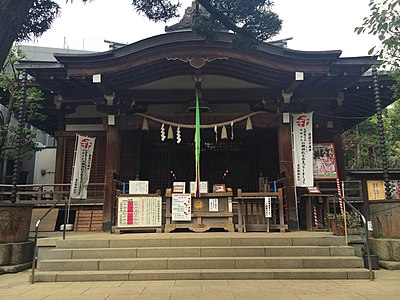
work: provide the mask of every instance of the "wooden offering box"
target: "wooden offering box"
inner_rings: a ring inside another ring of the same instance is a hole
[[[188,229],[195,232],[204,232],[212,228],[221,228],[231,232],[235,231],[234,230],[232,204],[233,197],[232,192],[227,192],[223,193],[213,193],[201,194],[201,197],[198,198],[191,196],[191,218],[187,221],[178,221],[174,219],[172,199],[174,197],[166,197],[166,223],[164,229],[167,233],[179,228]]]

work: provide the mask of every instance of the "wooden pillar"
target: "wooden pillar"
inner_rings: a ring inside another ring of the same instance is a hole
[[[56,154],[55,170],[54,181],[55,184],[60,184],[64,183],[64,177],[63,173],[65,166],[65,142],[66,138],[65,133],[65,116],[62,117],[58,119],[58,128],[55,134],[55,138],[57,143]],[[61,187],[55,187],[56,192],[57,191],[61,191]]]
[[[335,153],[336,159],[337,169],[337,173],[341,181],[345,180],[346,175],[345,174],[345,156],[343,148],[343,144],[342,135],[341,133],[337,133],[333,135]]]
[[[65,135],[64,135],[59,132],[57,132],[55,137],[57,142],[56,156],[55,169],[54,184],[59,184],[63,183],[63,172],[65,161],[64,157],[65,155]],[[56,189],[59,190],[59,187]]]
[[[112,224],[112,217],[115,199],[114,198],[114,186],[113,184],[114,174],[118,174],[119,170],[120,148],[120,144],[119,129],[117,125],[111,126],[107,125],[107,139],[106,150],[105,185],[104,192],[103,215],[103,222],[102,231],[110,231]]]
[[[292,154],[291,137],[291,133],[290,124],[281,124],[278,130],[278,137],[279,159],[280,172],[285,172],[285,178],[283,182],[284,188],[284,195],[286,207],[287,219],[288,226],[290,230],[299,230],[298,215],[294,179],[293,161]]]

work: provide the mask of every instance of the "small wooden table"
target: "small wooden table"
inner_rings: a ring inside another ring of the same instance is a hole
[[[316,194],[302,194],[300,197],[305,199],[305,203],[306,223],[306,227],[307,231],[313,231],[313,201],[319,198],[321,198],[323,202],[323,218],[329,211],[329,199],[334,197],[334,195],[332,194],[320,194],[314,193]],[[324,229],[329,229],[329,224],[324,224]]]
[[[278,189],[278,192],[244,192],[240,189],[238,189],[238,196],[234,198],[238,203],[238,232],[247,232],[247,230],[256,231],[270,231],[270,229],[279,229],[280,232],[285,232],[288,228],[287,224],[284,223],[284,212],[283,193],[282,189]],[[278,200],[279,224],[276,224],[276,209],[271,210],[273,214],[272,217],[273,222],[271,225],[269,218],[265,218],[264,203],[265,197],[276,197]]]

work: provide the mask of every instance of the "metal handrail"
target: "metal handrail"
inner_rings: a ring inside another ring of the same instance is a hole
[[[368,263],[369,270],[370,280],[373,281],[373,276],[371,258],[369,244],[368,233],[369,235],[368,229],[368,225],[365,216],[356,208],[348,201],[343,197],[340,195],[337,196],[343,201],[356,213],[360,216],[363,222],[365,231],[365,245],[367,253]]]
[[[34,248],[34,254],[32,262],[31,284],[34,284],[35,272],[37,261],[38,244],[37,243],[39,226],[41,222],[57,204],[63,200],[65,200],[64,224],[63,231],[63,240],[65,240],[66,224],[66,218],[67,206],[68,202],[64,195],[64,193],[46,212],[42,217],[37,220],[35,227]]]

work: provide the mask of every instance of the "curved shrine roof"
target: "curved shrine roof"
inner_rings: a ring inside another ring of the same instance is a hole
[[[365,117],[374,114],[374,105],[370,79],[361,75],[377,62],[377,57],[340,58],[341,51],[299,51],[264,43],[256,49],[244,51],[233,49],[230,43],[232,35],[228,33],[221,33],[217,42],[206,43],[203,39],[189,31],[181,31],[154,36],[117,49],[99,53],[79,54],[55,54],[58,63],[22,62],[18,68],[26,68],[42,87],[60,96],[65,103],[98,103],[104,100],[104,94],[116,94],[122,103],[134,100],[147,104],[162,104],[183,102],[192,96],[194,87],[192,75],[200,70],[205,79],[201,86],[210,102],[223,104],[245,102],[250,104],[266,100],[266,105],[277,111],[283,105],[282,91],[293,94],[291,98],[291,111],[320,111],[324,114],[329,113],[333,116],[354,115],[353,107],[359,108],[356,112]],[[360,119],[343,119],[343,129],[349,128],[360,122]],[[92,83],[92,75],[101,74],[101,84]],[[296,80],[296,72],[302,73],[303,80]],[[340,105],[337,99],[343,95],[344,99]],[[384,99],[384,107],[391,101]],[[333,108],[328,111],[328,106]]]

